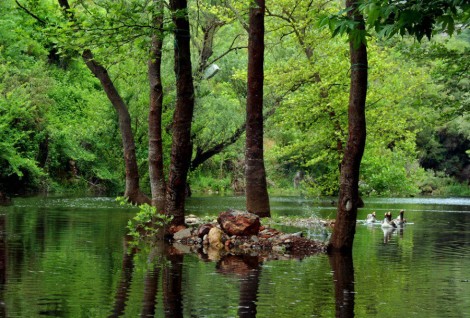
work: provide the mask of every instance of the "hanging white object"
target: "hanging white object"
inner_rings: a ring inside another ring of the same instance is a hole
[[[212,64],[204,71],[204,75],[203,78],[205,79],[209,79],[213,77],[220,69],[217,64]]]

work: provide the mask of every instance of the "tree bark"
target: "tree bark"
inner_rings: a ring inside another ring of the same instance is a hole
[[[186,0],[171,0],[170,5],[173,15],[173,19],[175,26],[174,69],[176,76],[176,104],[173,119],[173,132],[172,141],[171,160],[166,197],[166,213],[173,216],[172,225],[179,225],[184,224],[184,210],[186,181],[192,154],[192,146],[190,137],[194,106],[194,89],[193,82],[190,49],[190,32]]]
[[[248,84],[246,114],[247,114],[246,137],[245,169],[246,187],[246,203],[247,211],[254,213],[261,217],[270,217],[270,210],[264,163],[263,150],[263,80],[264,72],[263,68],[264,56],[264,24],[265,4],[265,0],[254,0],[250,9],[249,37],[248,50]]]
[[[367,49],[364,43],[356,44],[350,40],[350,48],[351,78],[348,116],[349,134],[347,143],[341,165],[340,182],[340,187],[337,216],[335,225],[329,245],[329,251],[340,251],[346,253],[351,253],[354,239],[356,223],[358,203],[359,199],[358,188],[360,165],[365,146],[366,134],[365,104],[366,100],[368,71]],[[357,3],[353,0],[348,0],[346,3],[347,8],[353,8],[347,13],[351,18],[360,23],[359,28],[364,29],[364,22],[363,17],[359,12],[357,8]]]
[[[135,144],[131,124],[131,119],[126,105],[114,85],[106,69],[94,59],[92,52],[90,50],[86,50],[81,54],[87,66],[100,81],[107,96],[118,114],[119,124],[122,140],[126,173],[125,179],[126,183],[124,196],[133,204],[151,203],[150,199],[140,191],[138,169],[135,150]]]
[[[162,135],[162,118],[163,90],[161,78],[162,47],[163,43],[163,1],[155,0],[154,2],[158,13],[154,18],[154,27],[156,31],[152,36],[152,44],[150,54],[150,58],[148,62],[148,73],[150,88],[149,127],[149,173],[152,198],[152,205],[157,206],[157,211],[162,212],[165,210],[165,201],[166,187],[164,171]]]

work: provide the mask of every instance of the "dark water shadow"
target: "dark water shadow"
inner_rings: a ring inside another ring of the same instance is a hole
[[[354,317],[355,296],[354,283],[354,271],[352,255],[338,253],[334,253],[329,256],[330,263],[333,273],[335,291],[335,307],[336,317],[347,318]]]
[[[160,248],[154,248],[150,253],[147,262],[152,265],[146,273],[144,279],[144,288],[143,295],[142,308],[140,316],[143,317],[154,317],[157,303],[158,288],[159,284],[159,280],[161,273],[162,254]]]
[[[171,247],[165,251],[165,257],[168,263],[163,267],[163,296],[164,316],[170,318],[176,318],[183,317],[183,308],[182,285],[182,274],[184,255],[177,252],[175,252]]]
[[[258,256],[242,255],[226,255],[217,262],[216,268],[217,272],[226,275],[234,275],[240,278],[239,304],[238,305],[238,316],[242,318],[247,318],[256,317],[257,311],[257,299],[260,280],[261,268],[261,264]]]
[[[160,278],[162,282],[163,305],[164,317],[183,317],[182,280],[182,273],[184,256],[171,247],[159,241],[152,249],[148,257],[147,262],[151,265],[147,271],[144,278],[144,287],[140,317],[161,317],[162,315],[156,312],[158,296]],[[118,317],[125,316],[126,305],[129,299],[135,266],[134,260],[139,250],[131,244],[132,240],[128,235],[123,240],[123,247],[122,274],[115,293],[114,303],[112,313],[109,317]]]
[[[7,231],[6,227],[7,219],[5,214],[0,214],[0,317],[7,317],[6,301],[4,293],[5,285],[7,281],[7,253],[8,255],[7,248]]]
[[[108,317],[118,317],[124,314],[126,305],[129,295],[134,267],[134,257],[137,253],[137,249],[130,246],[131,241],[132,237],[126,235],[123,239],[123,252],[124,250],[122,265],[122,269],[121,278],[118,284],[115,296],[115,299],[112,314]]]

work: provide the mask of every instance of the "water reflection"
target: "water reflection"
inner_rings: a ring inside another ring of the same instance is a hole
[[[392,238],[393,233],[398,229],[395,228],[382,228],[383,233],[384,237],[384,244],[388,244]]]
[[[153,265],[149,269],[145,275],[144,282],[144,291],[143,300],[142,304],[141,317],[154,317],[158,291],[158,286],[162,259],[160,249],[154,248],[150,254],[148,258],[148,263]]]
[[[238,307],[238,316],[244,318],[256,317],[257,311],[257,301],[261,270],[260,262],[258,256],[242,255],[226,255],[217,263],[216,268],[218,273],[238,276],[240,280],[239,302]]]
[[[169,264],[165,265],[163,269],[163,300],[165,317],[172,318],[178,318],[183,317],[182,281],[182,274],[184,255],[170,248],[165,256]]]
[[[106,317],[110,315],[128,317],[294,317],[390,317],[395,316],[470,317],[470,278],[468,269],[470,265],[470,199],[461,204],[438,205],[378,199],[366,203],[366,208],[358,212],[361,219],[374,210],[382,212],[404,208],[411,223],[390,233],[384,233],[379,225],[357,225],[354,247],[354,269],[350,259],[322,256],[314,256],[300,261],[281,258],[274,260],[255,256],[242,259],[226,255],[211,250],[201,256],[170,250],[167,258],[165,248],[131,250],[124,238],[126,222],[136,213],[135,209],[121,208],[112,200],[53,200],[50,208],[48,199],[18,199],[19,204],[8,207],[0,207],[0,317],[37,317],[41,315],[67,317]],[[306,215],[312,211],[326,218],[335,218],[330,214],[329,205],[314,207],[306,213],[297,199],[273,200],[279,215]],[[193,205],[201,215],[213,207],[214,213],[223,209],[219,203],[224,200],[207,198]]]
[[[7,243],[6,220],[6,215],[0,213],[0,317],[7,317],[6,305],[4,291],[7,280]]]
[[[352,255],[337,253],[333,253],[329,258],[331,267],[333,272],[333,275],[335,291],[336,317],[347,318],[354,317],[355,295],[355,289],[353,260]]]
[[[128,298],[131,285],[133,272],[134,268],[134,256],[136,255],[137,249],[130,246],[130,244],[132,237],[126,235],[123,240],[123,249],[124,253],[122,263],[122,267],[121,278],[118,284],[116,292],[114,305],[113,312],[109,317],[118,317],[124,314],[126,305]]]

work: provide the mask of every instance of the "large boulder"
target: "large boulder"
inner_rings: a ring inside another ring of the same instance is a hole
[[[235,210],[230,209],[230,210],[221,213],[217,220],[221,227],[224,232],[230,236],[234,235],[239,236],[246,236],[257,235],[259,231],[260,225],[260,221],[258,216],[254,214],[247,212]]]

